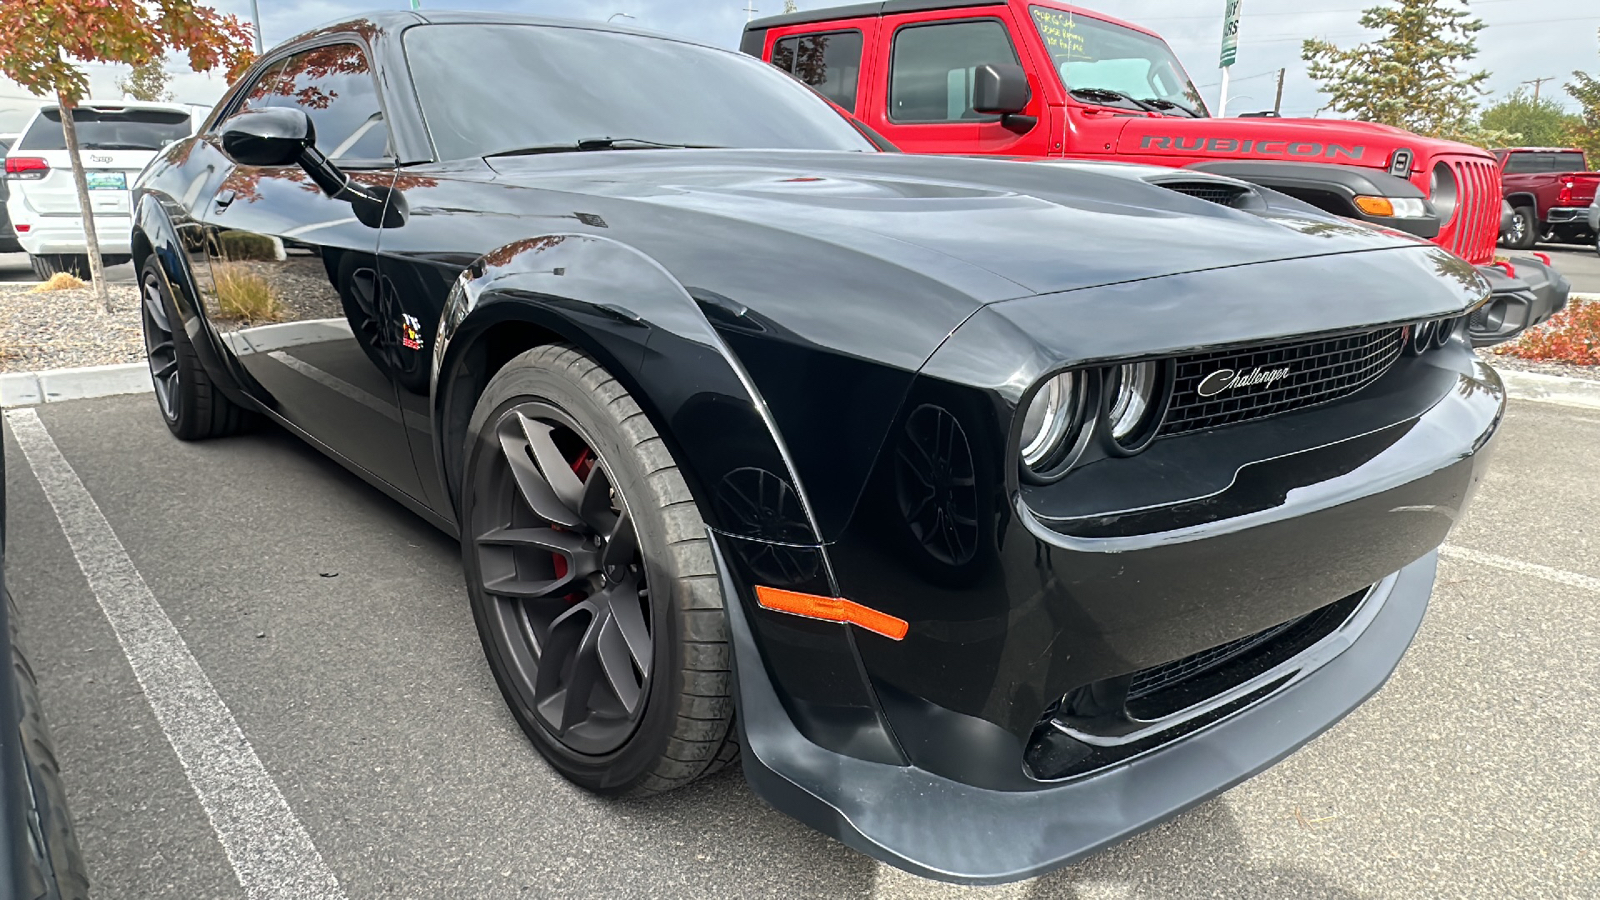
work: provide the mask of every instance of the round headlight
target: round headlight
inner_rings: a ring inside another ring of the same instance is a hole
[[[1052,377],[1036,391],[1024,416],[1021,438],[1021,454],[1024,464],[1031,468],[1039,468],[1058,450],[1077,419],[1081,400],[1081,387],[1075,373],[1067,372]]]
[[[1410,326],[1409,352],[1419,355],[1433,347],[1437,327],[1437,323],[1433,321],[1427,321]]]
[[[1170,373],[1155,361],[1120,365],[1106,371],[1104,415],[1111,446],[1107,448],[1116,455],[1136,453],[1144,448],[1154,438],[1170,392]]]
[[[1447,318],[1439,321],[1436,325],[1432,344],[1433,348],[1442,348],[1447,344],[1456,331],[1459,322],[1459,318]]]
[[[1449,224],[1456,209],[1458,197],[1458,187],[1455,175],[1445,162],[1435,163],[1430,175],[1429,196],[1438,214],[1441,225]]]

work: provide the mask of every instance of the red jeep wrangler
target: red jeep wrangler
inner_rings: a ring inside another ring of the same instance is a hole
[[[1588,210],[1600,185],[1600,172],[1590,172],[1584,151],[1576,149],[1544,148],[1507,148],[1493,151],[1500,164],[1504,197],[1513,209],[1514,218],[1505,236],[1505,245],[1517,249],[1529,249],[1542,239],[1571,243],[1586,243],[1595,239],[1588,222]]]
[[[1159,34],[1053,0],[884,0],[764,18],[748,24],[740,48],[783,69],[829,98],[898,148],[910,152],[1108,160],[1200,169],[1282,191],[1333,213],[1407,231],[1434,241],[1478,266],[1494,287],[1494,299],[1472,317],[1472,338],[1479,346],[1506,340],[1564,307],[1570,287],[1545,261],[1531,258],[1495,263],[1495,245],[1501,226],[1500,179],[1495,159],[1483,150],[1371,123],[1267,117],[1213,118],[1179,62]]]

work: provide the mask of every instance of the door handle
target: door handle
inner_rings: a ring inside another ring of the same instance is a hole
[[[216,197],[214,202],[217,210],[220,211],[225,209],[232,203],[236,196],[234,191],[230,189],[220,192]]]

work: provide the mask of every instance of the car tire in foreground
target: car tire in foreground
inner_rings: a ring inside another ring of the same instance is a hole
[[[79,254],[48,254],[36,255],[30,254],[29,258],[34,274],[42,281],[46,281],[58,273],[66,273],[81,279],[88,279],[90,275],[88,255]]]
[[[243,430],[253,419],[252,413],[228,399],[212,383],[196,355],[194,348],[181,323],[164,275],[155,256],[151,254],[140,269],[141,318],[148,362],[158,405],[171,432],[182,440],[196,440],[229,435]]]
[[[470,419],[461,492],[462,544],[468,591],[485,653],[509,707],[536,747],[561,774],[586,789],[606,795],[645,795],[673,789],[723,767],[736,756],[731,655],[723,602],[702,517],[664,442],[628,392],[595,361],[567,345],[548,345],[521,353],[491,378]]]
[[[67,795],[55,755],[50,731],[45,720],[36,678],[21,648],[17,631],[18,612],[8,592],[2,600],[8,605],[11,660],[18,704],[19,720],[16,724],[33,797],[39,832],[39,841],[34,847],[37,863],[32,870],[40,878],[53,880],[55,892],[51,892],[50,885],[35,885],[31,890],[44,889],[43,897],[65,900],[83,900],[89,896],[89,884],[84,861],[66,803]]]

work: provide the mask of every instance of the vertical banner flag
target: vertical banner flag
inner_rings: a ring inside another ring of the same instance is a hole
[[[1232,66],[1236,60],[1239,28],[1242,4],[1242,0],[1227,0],[1222,41],[1219,67],[1224,69]]]

